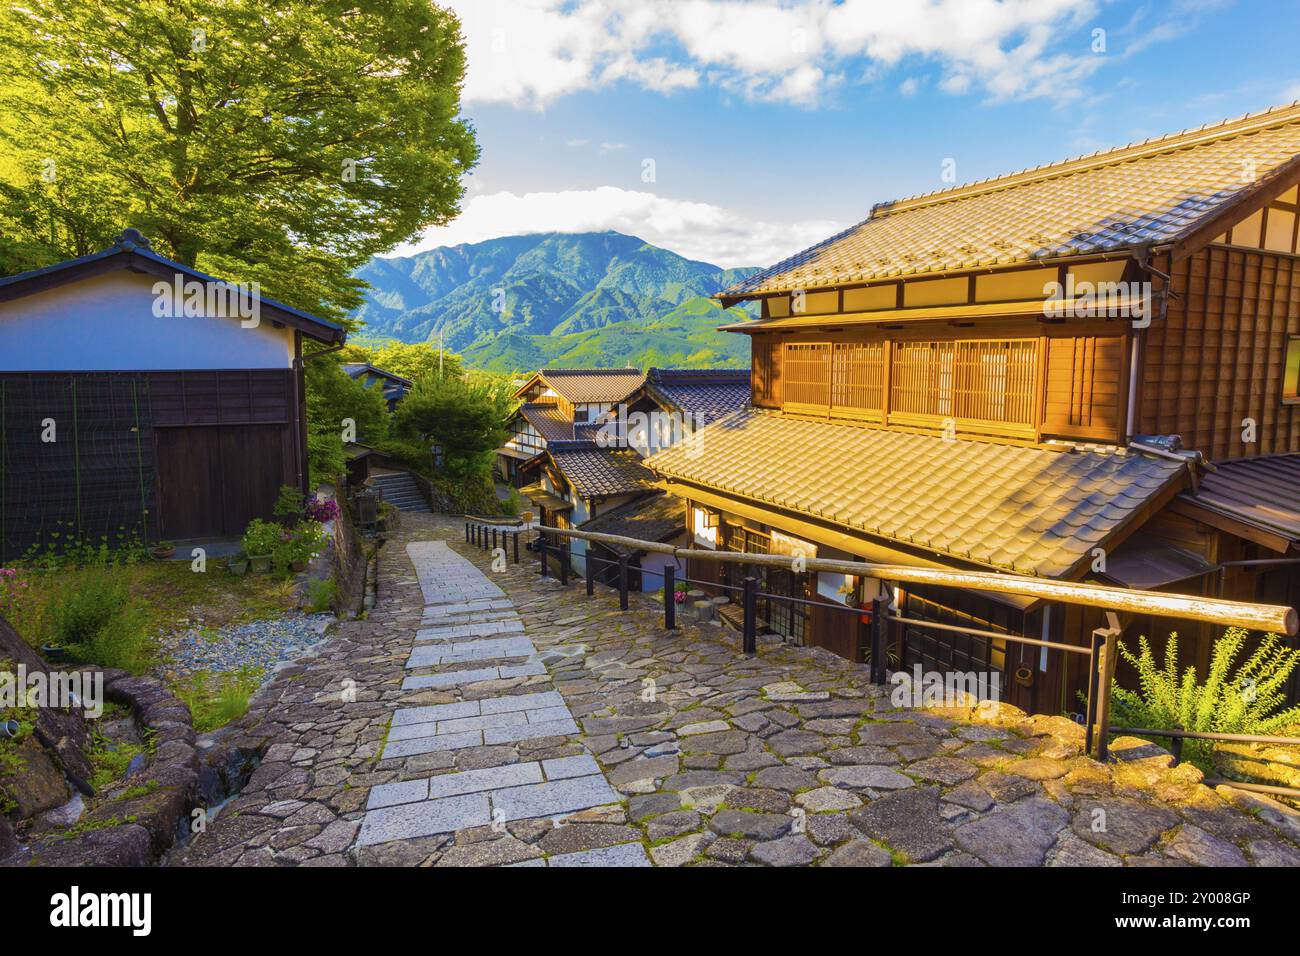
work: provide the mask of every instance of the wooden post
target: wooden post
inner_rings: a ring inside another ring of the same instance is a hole
[[[513,532],[513,559],[516,566],[519,562],[519,536],[520,532],[517,530]]]
[[[743,587],[743,623],[742,652],[748,655],[756,654],[756,600],[757,578],[751,575],[744,578]]]
[[[1094,630],[1092,636],[1092,654],[1093,672],[1090,676],[1090,689],[1089,708],[1093,716],[1088,743],[1095,742],[1095,755],[1098,760],[1104,762],[1108,759],[1109,741],[1109,717],[1111,693],[1116,663],[1116,648],[1117,638],[1121,630],[1117,615],[1113,612],[1107,612],[1108,626]]]
[[[547,577],[547,546],[544,532],[539,531],[537,543],[540,561],[540,573],[542,577]]]
[[[1098,740],[1098,760],[1104,762],[1108,760],[1109,744],[1109,733],[1111,694],[1116,665],[1116,647],[1119,628],[1108,629],[1104,641],[1100,666],[1100,681],[1098,711],[1098,722],[1100,733]]]
[[[869,670],[871,683],[882,686],[887,682],[885,641],[888,607],[887,602],[880,598],[872,599],[870,633],[871,661]]]
[[[585,562],[585,577],[586,593],[588,597],[594,596],[595,564],[592,558],[591,550],[589,548]]]
[[[562,545],[557,545],[557,553],[559,560],[559,580],[561,585],[567,586],[568,582],[570,555],[567,539]]]
[[[498,533],[498,529],[494,526],[492,530],[492,549],[494,553],[497,547]]]
[[[629,557],[626,553],[619,557],[618,564],[619,587],[620,597],[620,610],[624,611],[628,610],[628,565]]]
[[[663,578],[664,617],[666,629],[671,630],[675,629],[675,566],[670,564],[664,567]]]
[[[471,535],[471,526],[469,522],[465,522],[465,539],[467,543],[470,541]]]

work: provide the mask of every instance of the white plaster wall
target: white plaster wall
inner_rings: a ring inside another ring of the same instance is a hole
[[[293,337],[290,329],[274,329],[264,316],[257,328],[244,328],[237,317],[155,317],[153,287],[158,278],[122,270],[0,303],[0,371],[62,371],[289,368],[293,358]]]

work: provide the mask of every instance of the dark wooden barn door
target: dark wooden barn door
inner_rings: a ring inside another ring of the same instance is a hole
[[[238,536],[253,517],[270,517],[280,486],[285,482],[283,429],[273,424],[157,428],[156,437],[160,535],[165,539],[180,540],[209,536]]]

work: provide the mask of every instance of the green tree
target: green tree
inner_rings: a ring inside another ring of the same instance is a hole
[[[446,349],[440,357],[438,348],[426,342],[408,343],[392,340],[373,342],[363,340],[359,342],[350,342],[342,353],[344,362],[365,362],[414,381],[429,376],[461,377],[462,373],[460,356]]]
[[[493,453],[508,438],[505,423],[513,407],[513,399],[507,390],[489,382],[469,382],[459,378],[427,376],[418,380],[410,393],[398,406],[394,414],[394,432],[402,441],[441,446],[444,458],[443,475],[451,481],[484,481],[490,477]]]
[[[377,445],[389,436],[390,416],[380,388],[368,388],[345,373],[333,355],[320,357],[306,364],[306,385],[308,432],[308,458],[310,477],[313,487],[323,481],[334,481],[345,466],[343,434],[346,420],[351,419],[355,426],[356,439],[360,444]]]
[[[461,178],[478,160],[473,128],[458,114],[465,59],[458,19],[426,0],[117,0],[25,0],[0,12],[0,258],[1,274],[103,249],[124,226],[136,226],[167,256],[228,279],[259,283],[266,294],[336,321],[361,304],[361,282],[351,274],[371,257],[455,216],[463,190]]]

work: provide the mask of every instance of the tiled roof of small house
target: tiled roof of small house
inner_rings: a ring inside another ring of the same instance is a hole
[[[1288,106],[1012,174],[875,206],[866,220],[728,288],[718,297],[729,302],[755,295],[1019,263],[1045,258],[1115,251],[1177,241],[1245,191],[1300,155],[1300,101]]]
[[[660,403],[680,412],[691,415],[696,425],[704,425],[719,417],[745,407],[750,399],[750,371],[746,369],[728,369],[700,370],[651,368],[647,374],[646,388]]]
[[[525,403],[519,407],[519,413],[547,442],[560,441],[572,441],[574,437],[573,423],[562,414],[554,403]]]
[[[643,373],[635,369],[543,369],[538,374],[550,388],[573,404],[617,402],[637,389],[645,379]]]
[[[641,464],[641,458],[635,451],[625,448],[602,448],[593,441],[554,442],[547,449],[556,466],[582,497],[587,498],[634,493],[655,487],[655,476]]]
[[[685,502],[676,496],[660,492],[638,499],[601,514],[581,525],[581,530],[634,538],[644,541],[665,542],[685,531]],[[618,554],[635,553],[635,549],[613,544],[602,543],[602,547],[606,547]]]
[[[726,417],[645,461],[656,474],[925,550],[995,568],[1048,577],[1064,576],[1089,559],[1092,551],[1133,519],[1147,502],[1187,480],[1186,464],[1140,453],[1065,451],[939,437],[782,416],[753,408]]]

